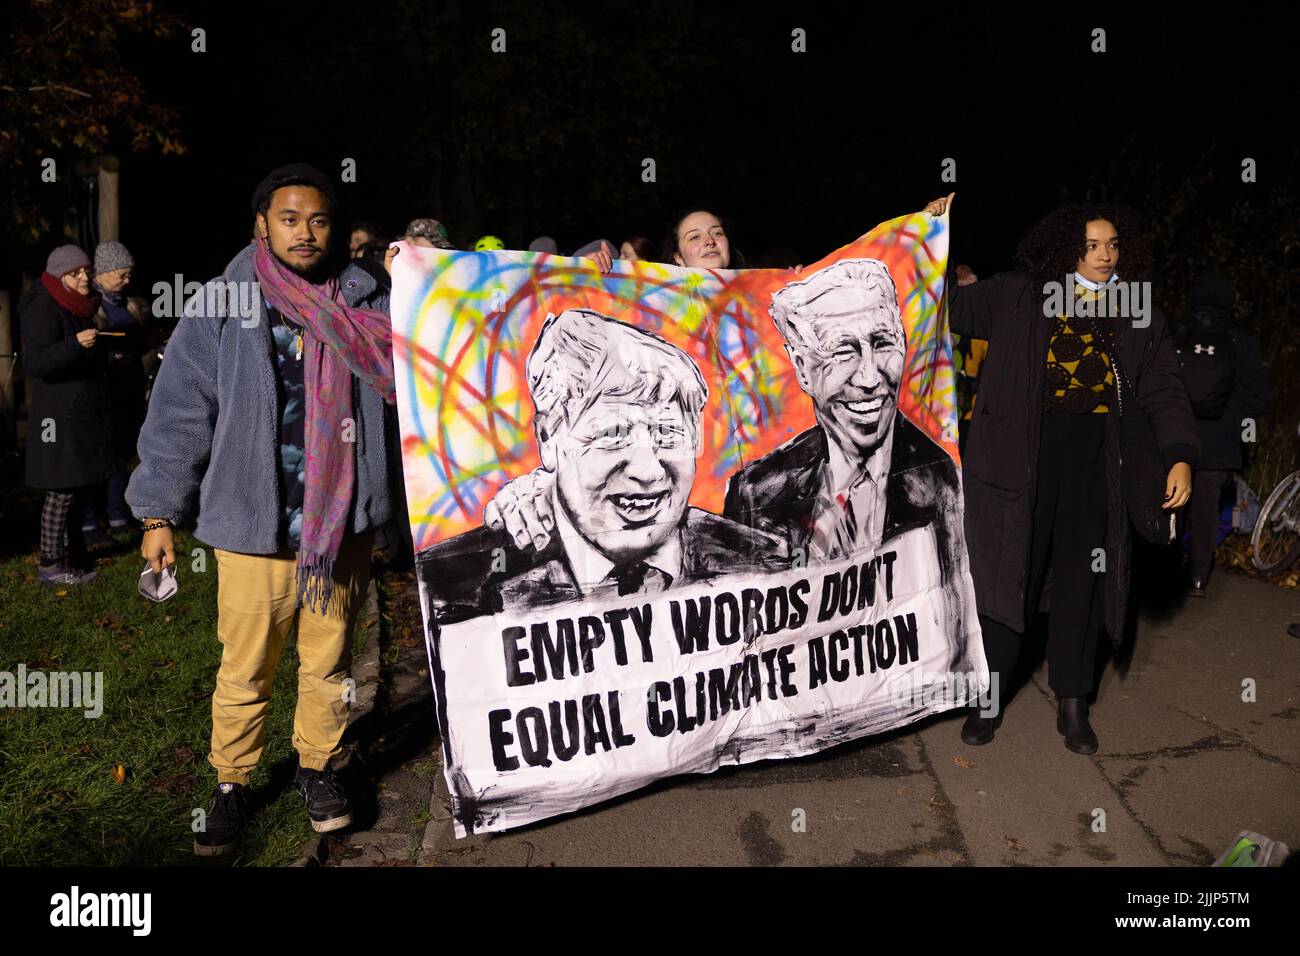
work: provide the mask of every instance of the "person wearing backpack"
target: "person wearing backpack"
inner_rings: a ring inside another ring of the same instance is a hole
[[[1235,295],[1231,281],[1217,272],[1207,272],[1195,280],[1189,296],[1189,318],[1175,337],[1181,374],[1195,417],[1202,450],[1193,474],[1193,491],[1184,517],[1187,526],[1189,595],[1203,598],[1212,566],[1222,489],[1242,467],[1242,437],[1249,420],[1264,412],[1268,398],[1268,377],[1255,337],[1231,323]]]

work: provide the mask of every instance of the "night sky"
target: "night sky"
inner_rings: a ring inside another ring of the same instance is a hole
[[[1291,130],[1295,82],[1281,76],[1293,52],[1281,50],[1285,37],[1256,14],[1227,23],[1130,13],[1120,8],[1028,18],[966,13],[922,19],[923,5],[827,13],[799,3],[709,11],[658,3],[615,11],[610,5],[574,4],[539,12],[539,5],[352,3],[346,16],[326,16],[321,5],[167,4],[207,31],[207,53],[151,45],[132,60],[156,100],[180,107],[187,157],[128,156],[123,173],[123,241],[135,252],[139,279],[149,283],[178,271],[195,280],[214,275],[248,238],[251,187],[274,165],[304,159],[336,175],[345,156],[357,160],[357,183],[339,185],[350,218],[375,218],[395,232],[418,214],[442,219],[461,248],[486,231],[521,249],[538,234],[554,235],[564,252],[598,236],[617,242],[635,232],[661,239],[671,212],[684,205],[713,207],[730,219],[733,241],[752,261],[783,248],[805,263],[954,187],[954,254],[985,274],[1005,267],[1024,228],[1062,198],[1107,197],[1148,204],[1200,165],[1211,165],[1223,204],[1241,189],[1273,189],[1295,165]],[[1247,155],[1259,161],[1259,184],[1240,183],[1240,160]],[[939,180],[944,157],[957,161],[956,187]],[[1093,27],[1106,29],[1107,53],[1090,52]],[[490,51],[493,28],[507,30],[507,53]],[[790,51],[795,27],[806,30],[807,53]],[[645,157],[656,159],[657,182],[640,180]]]

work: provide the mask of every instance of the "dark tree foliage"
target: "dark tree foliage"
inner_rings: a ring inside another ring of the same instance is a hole
[[[6,244],[45,242],[55,226],[50,211],[58,206],[60,190],[41,178],[43,159],[55,158],[59,180],[66,180],[76,160],[106,153],[156,150],[168,155],[185,151],[178,130],[179,112],[156,101],[145,89],[129,57],[163,43],[187,43],[179,18],[140,0],[15,0],[5,5],[3,31],[8,46],[0,60],[0,167],[6,172],[0,179],[0,219],[5,225]]]

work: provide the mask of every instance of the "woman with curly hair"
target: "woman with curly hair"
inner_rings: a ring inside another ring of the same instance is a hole
[[[988,341],[963,467],[966,537],[986,656],[1003,692],[1007,688],[1050,569],[1051,581],[1047,653],[1050,685],[1058,703],[1057,727],[1070,751],[1091,755],[1099,746],[1087,715],[1099,634],[1103,626],[1117,649],[1124,635],[1131,559],[1130,522],[1151,539],[1169,540],[1170,516],[1188,500],[1199,441],[1164,316],[1150,307],[1150,249],[1130,210],[1121,208],[1069,205],[1056,209],[1030,230],[1016,250],[1018,269],[963,287],[948,283],[951,330]],[[962,728],[962,739],[971,746],[989,742],[1001,720],[1001,699],[996,717],[972,709]],[[952,195],[926,207],[935,216],[951,207]],[[1116,311],[1116,299],[1130,307]]]

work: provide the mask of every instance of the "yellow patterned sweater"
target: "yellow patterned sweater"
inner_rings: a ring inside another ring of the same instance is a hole
[[[1115,379],[1109,356],[1114,336],[1114,317],[1057,316],[1049,342],[1043,408],[1060,408],[1076,413],[1107,413],[1114,390]],[[1101,293],[1079,285],[1075,287],[1079,298],[1097,299]]]

